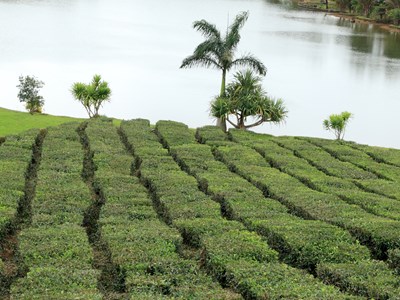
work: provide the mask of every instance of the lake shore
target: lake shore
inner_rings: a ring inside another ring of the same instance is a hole
[[[366,24],[370,24],[378,27],[390,32],[400,33],[400,26],[396,26],[391,24],[381,23],[375,20],[366,17],[348,13],[346,12],[342,12],[332,9],[325,9],[318,6],[322,4],[318,2],[306,0],[297,3],[299,9],[309,10],[319,12],[323,12],[329,15],[332,15],[336,17],[345,19],[349,20],[354,23]]]

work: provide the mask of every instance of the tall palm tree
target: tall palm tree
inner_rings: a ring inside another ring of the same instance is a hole
[[[226,76],[227,72],[234,67],[239,67],[239,66],[251,68],[259,74],[264,76],[266,73],[266,68],[264,64],[251,54],[244,55],[239,58],[235,58],[234,54],[241,37],[239,32],[247,20],[249,15],[248,12],[241,12],[236,16],[234,21],[228,28],[225,36],[222,36],[220,32],[215,25],[204,20],[196,21],[194,22],[193,27],[198,31],[206,38],[205,41],[198,45],[191,56],[184,59],[180,67],[181,68],[189,68],[195,66],[201,66],[219,69],[222,71],[222,78],[220,96],[225,96]],[[226,131],[226,120],[219,117],[216,124]]]

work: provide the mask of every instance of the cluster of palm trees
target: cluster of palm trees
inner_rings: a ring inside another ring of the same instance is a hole
[[[266,75],[267,70],[264,64],[251,54],[235,58],[235,51],[241,38],[240,30],[248,19],[248,12],[242,12],[235,17],[234,21],[227,30],[226,34],[222,35],[216,26],[204,20],[194,22],[193,27],[205,37],[204,41],[196,47],[193,54],[183,60],[181,68],[187,68],[195,66],[202,66],[215,68],[222,71],[222,79],[220,92],[211,103],[211,115],[217,118],[217,125],[226,132],[227,122],[236,128],[245,129],[260,125],[265,122],[273,122],[277,123],[283,121],[287,115],[287,111],[281,99],[276,100],[269,97],[261,86],[262,76]],[[90,118],[98,117],[100,107],[110,99],[111,93],[108,83],[102,80],[100,75],[95,75],[89,84],[78,82],[73,84],[71,91],[75,99],[79,101],[85,108]],[[226,75],[232,68],[243,67],[248,69],[237,72],[232,83],[226,84]],[[252,119],[253,123],[247,123],[248,119]],[[232,115],[234,120],[229,119]]]
[[[205,40],[196,47],[193,54],[184,59],[180,68],[188,68],[196,66],[201,66],[218,69],[222,71],[222,79],[220,92],[211,104],[211,115],[217,118],[217,126],[220,126],[222,130],[226,131],[227,127],[226,122],[237,128],[245,129],[259,125],[265,122],[281,122],[287,117],[287,111],[282,100],[275,100],[268,97],[261,85],[261,77],[266,75],[267,70],[264,64],[251,54],[245,55],[238,58],[235,57],[235,51],[241,38],[239,30],[243,27],[249,16],[248,12],[242,12],[235,17],[234,21],[229,27],[225,35],[222,35],[215,25],[203,20],[194,22],[193,27],[205,37]],[[234,82],[227,85],[226,80],[227,72],[236,67],[244,67],[248,69],[236,73]],[[253,118],[254,123],[250,124],[245,123],[249,117]],[[234,122],[229,118],[232,114],[236,120]]]

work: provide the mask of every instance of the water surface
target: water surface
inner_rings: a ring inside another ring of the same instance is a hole
[[[250,18],[243,29],[238,54],[251,52],[264,62],[269,69],[263,84],[271,96],[283,98],[290,112],[286,123],[278,126],[264,125],[256,131],[282,135],[294,135],[334,137],[322,129],[322,120],[330,114],[347,110],[354,114],[346,134],[347,139],[363,143],[400,148],[400,139],[396,137],[400,126],[398,115],[400,108],[399,86],[400,76],[400,35],[383,31],[373,26],[357,24],[321,13],[294,10],[286,5],[260,0],[10,0],[0,0],[0,106],[13,109],[24,110],[16,96],[19,75],[35,75],[44,81],[45,113],[84,117],[86,112],[72,97],[69,90],[74,81],[88,82],[96,72],[109,82],[113,92],[112,101],[106,104],[101,112],[109,116],[127,119],[140,117],[150,119],[153,123],[163,118],[184,122],[193,128],[213,123],[208,111],[210,101],[219,92],[221,73],[217,70],[199,68],[180,70],[179,66],[183,58],[191,54],[196,45],[202,41],[202,37],[191,28],[194,20],[205,19],[216,24],[222,31],[237,13],[245,10],[250,12]]]

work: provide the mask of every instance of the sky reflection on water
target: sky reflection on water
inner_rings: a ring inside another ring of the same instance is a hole
[[[208,110],[209,102],[219,91],[220,71],[199,68],[184,70],[178,69],[182,59],[191,54],[196,45],[203,39],[191,26],[194,20],[205,19],[216,24],[222,30],[237,13],[244,10],[250,11],[250,18],[243,29],[238,54],[250,52],[262,60],[269,68],[263,84],[270,95],[283,98],[289,110],[289,117],[286,123],[278,126],[265,125],[256,130],[279,135],[303,135],[332,138],[331,134],[323,130],[321,121],[330,114],[347,110],[354,113],[346,137],[357,142],[400,148],[400,140],[391,132],[400,127],[400,119],[396,116],[400,108],[399,90],[400,70],[400,35],[386,32],[373,26],[358,24],[321,13],[293,10],[283,5],[261,0],[123,0],[40,0],[0,0],[0,77],[2,88],[0,92],[0,107],[23,110],[23,106],[16,100],[18,75],[35,75],[46,83],[43,93],[46,101],[45,113],[85,117],[85,112],[70,94],[69,89],[74,81],[88,82],[96,72],[109,82],[113,92],[112,102],[105,105],[101,113],[120,118],[147,118],[154,122],[160,119],[173,119],[195,127],[212,123]]]

